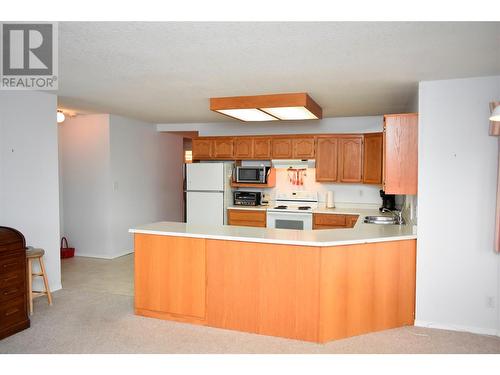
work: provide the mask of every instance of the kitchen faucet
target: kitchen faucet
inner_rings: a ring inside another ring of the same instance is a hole
[[[402,215],[402,211],[396,210],[390,210],[386,208],[382,208],[381,212],[384,213],[391,213],[394,217],[396,221],[396,224],[400,225],[404,224],[404,221]]]

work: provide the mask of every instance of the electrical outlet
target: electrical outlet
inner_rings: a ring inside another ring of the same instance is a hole
[[[491,309],[495,308],[495,297],[491,296],[487,296],[486,299],[486,307],[489,308],[493,308]]]
[[[363,196],[363,190],[359,190],[359,196]]]

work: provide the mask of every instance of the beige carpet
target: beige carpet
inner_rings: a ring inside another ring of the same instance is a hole
[[[318,353],[500,353],[500,338],[458,332],[410,327],[391,330],[336,341],[323,345],[212,328],[145,318],[133,315],[133,260],[131,255],[111,261],[87,258],[75,258],[63,262],[63,290],[54,293],[54,306],[48,307],[45,299],[36,299],[31,328],[0,341],[0,353]]]

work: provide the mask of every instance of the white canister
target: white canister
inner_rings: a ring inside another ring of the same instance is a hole
[[[329,208],[334,208],[335,206],[334,200],[334,196],[333,191],[328,191],[326,195],[326,207]]]

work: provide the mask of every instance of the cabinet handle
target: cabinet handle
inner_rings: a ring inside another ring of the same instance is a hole
[[[13,276],[3,279],[2,282],[6,283],[12,280],[14,280],[18,278],[17,274],[16,276]]]
[[[4,292],[3,294],[6,296],[9,295],[14,294],[18,291],[17,287],[16,289],[12,289]]]
[[[14,309],[13,309],[6,311],[4,315],[7,316],[13,315],[14,314],[20,311],[18,310],[20,309],[16,308]]]
[[[3,265],[4,270],[5,269],[9,267],[12,267],[17,265],[17,262],[13,263],[8,263]]]

